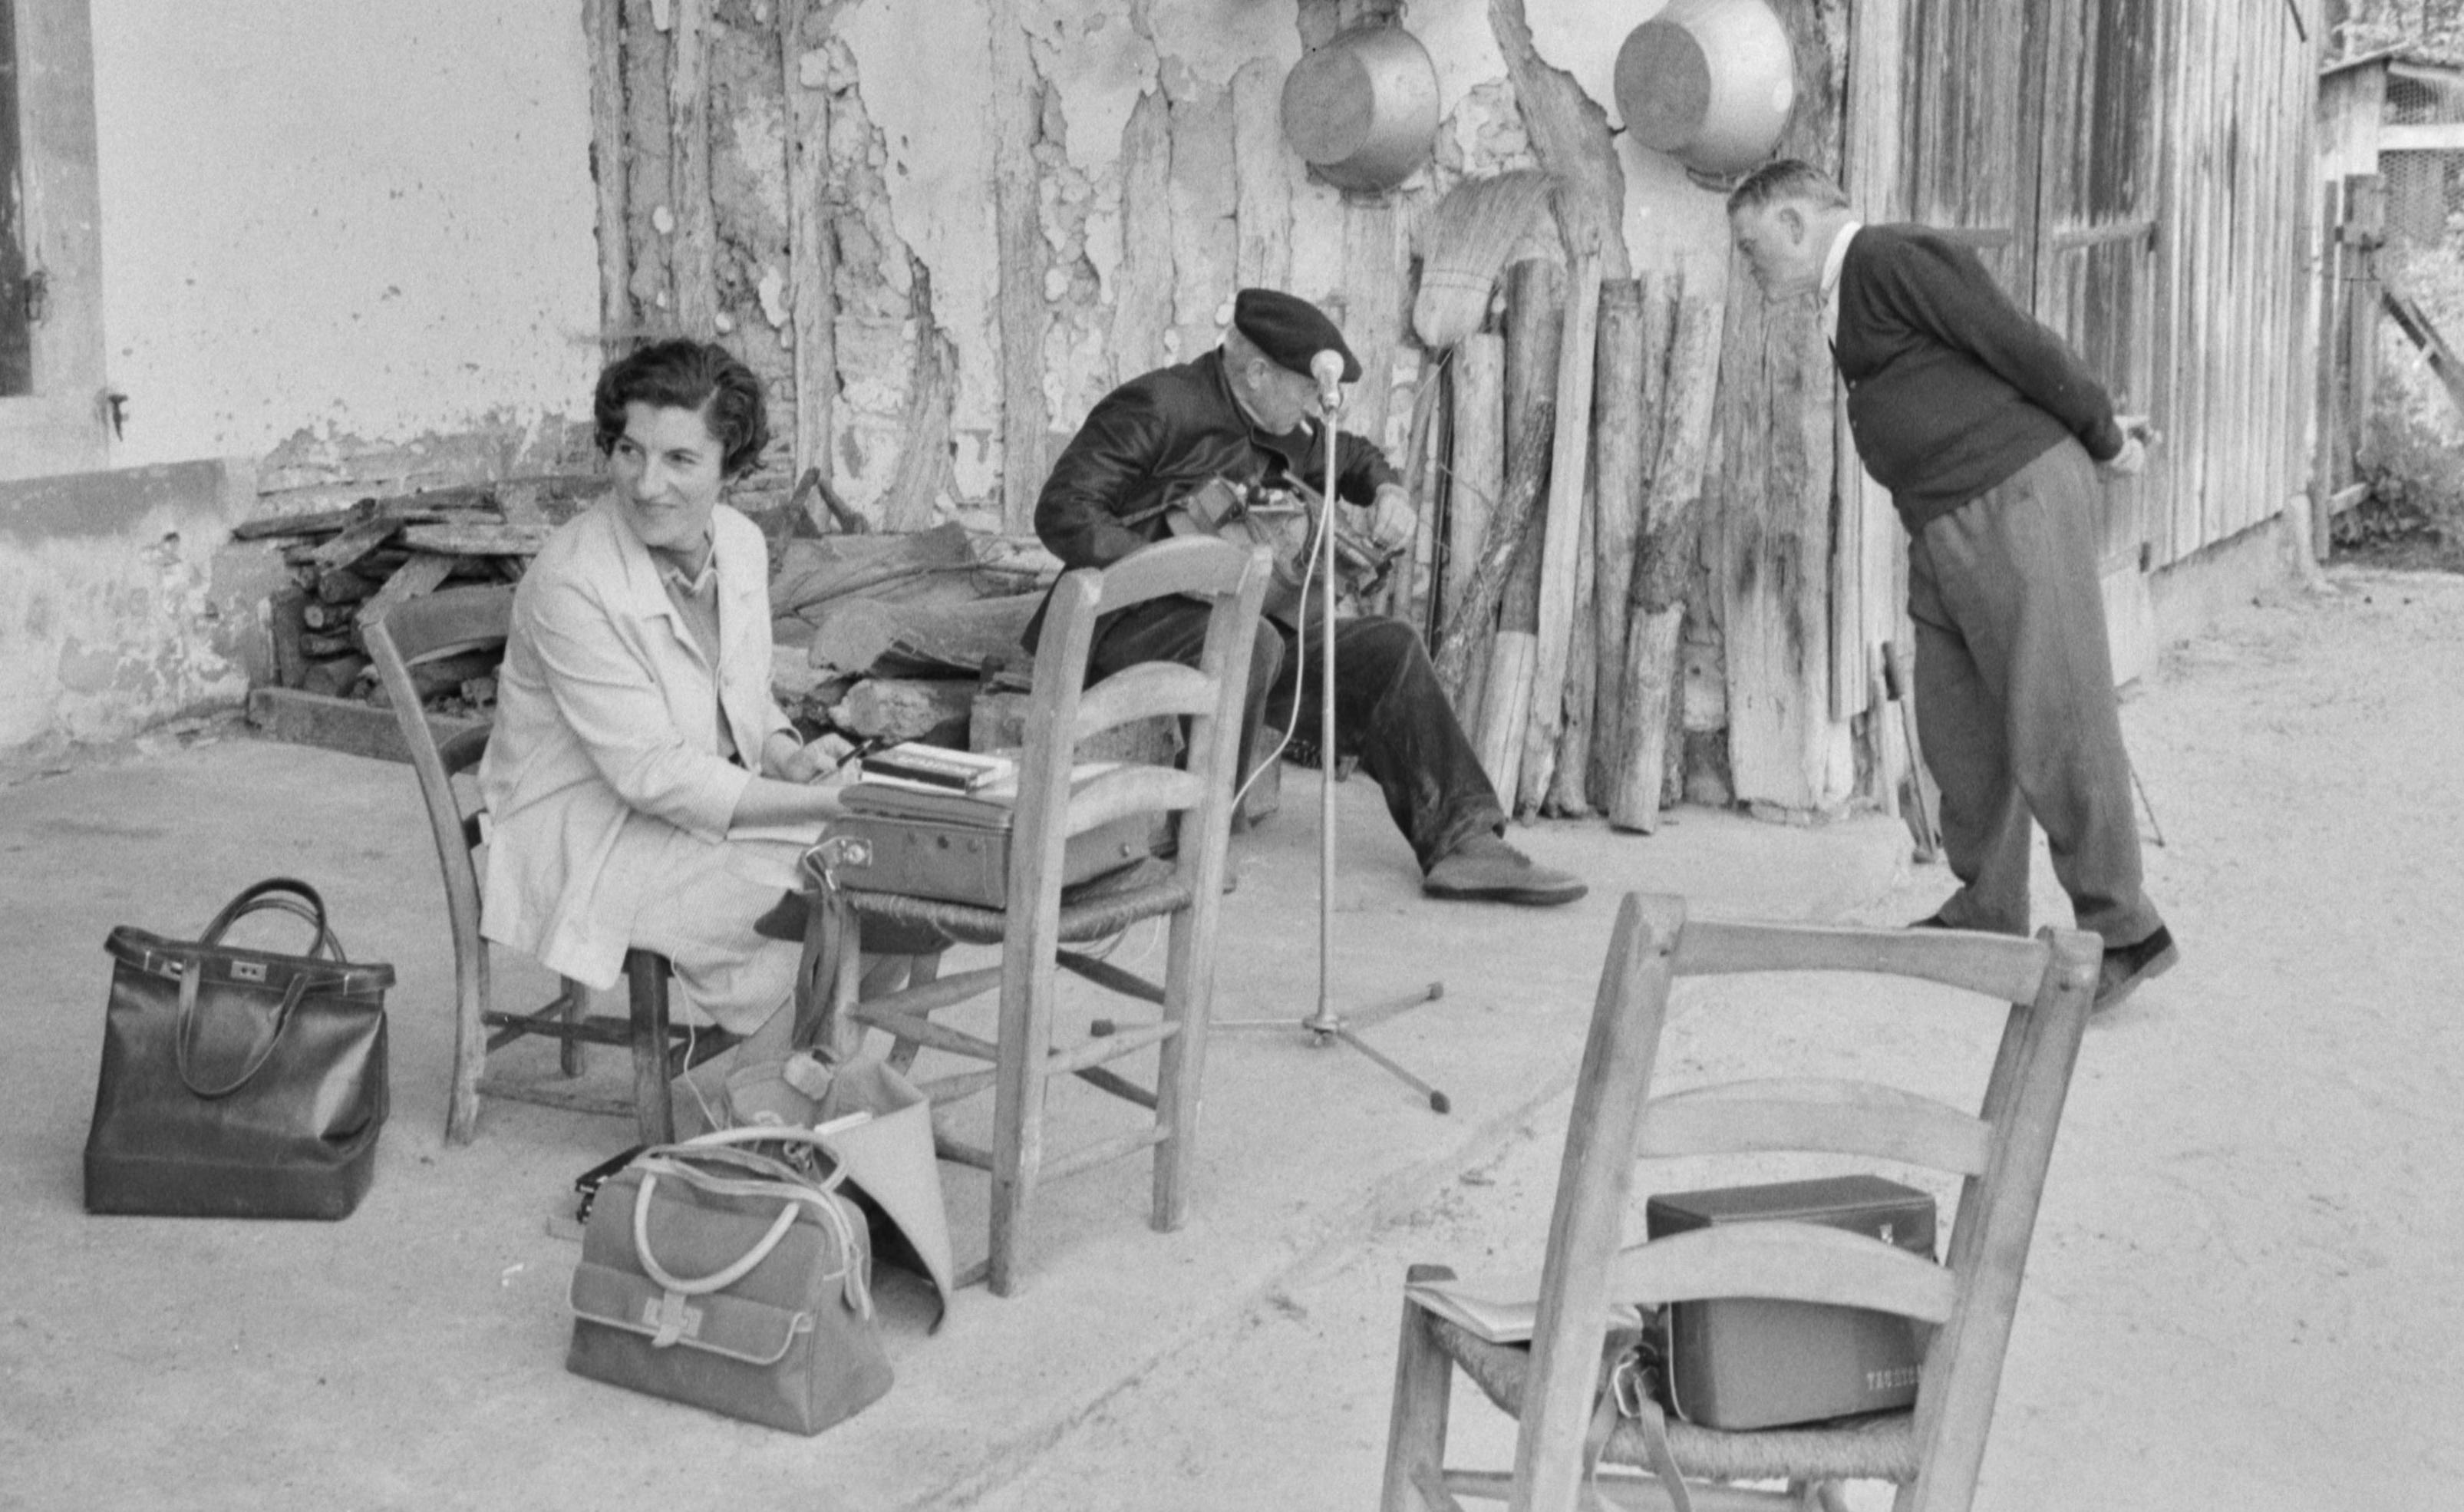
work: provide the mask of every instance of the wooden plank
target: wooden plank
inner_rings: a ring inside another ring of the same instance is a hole
[[[670,241],[677,326],[684,334],[706,341],[716,337],[718,309],[716,283],[717,237],[710,174],[709,127],[709,33],[712,0],[672,0],[668,100],[673,230]]]
[[[1122,381],[1162,365],[1165,360],[1164,333],[1172,322],[1174,270],[1171,238],[1155,232],[1171,225],[1170,174],[1171,144],[1169,104],[1159,90],[1140,97],[1126,123],[1120,163],[1123,239],[1108,349],[1113,360],[1113,380]]]
[[[394,712],[357,700],[318,695],[292,689],[260,687],[252,690],[247,700],[249,724],[274,740],[326,748],[363,757],[407,764],[409,760]],[[440,745],[455,736],[486,728],[490,722],[430,713],[426,716]]]
[[[1576,254],[1570,278],[1555,383],[1556,406],[1547,512],[1543,528],[1532,674],[1533,700],[1525,729],[1518,809],[1540,809],[1551,789],[1560,741],[1567,727],[1567,673],[1573,627],[1580,606],[1575,592],[1588,486],[1597,320],[1602,260],[1597,249],[1586,248]]]
[[[1595,477],[1593,497],[1593,585],[1590,598],[1595,660],[1586,784],[1589,793],[1604,795],[1613,782],[1621,729],[1629,593],[1642,523],[1651,443],[1656,435],[1656,395],[1650,392],[1664,373],[1666,323],[1664,278],[1612,280],[1603,284],[1598,322],[1594,426]],[[1656,333],[1651,310],[1660,311]]]
[[[1585,817],[1593,812],[1590,794],[1591,752],[1599,663],[1597,627],[1592,609],[1597,598],[1596,570],[1599,555],[1595,540],[1595,489],[1589,488],[1576,515],[1580,539],[1575,560],[1575,581],[1569,611],[1572,632],[1562,686],[1562,728],[1554,749],[1551,777],[1539,808],[1551,816]],[[1616,661],[1623,661],[1621,644]]]
[[[1237,197],[1237,250],[1234,269],[1240,287],[1288,288],[1291,273],[1291,189],[1288,153],[1281,128],[1281,96],[1285,68],[1277,59],[1259,56],[1243,65],[1231,80],[1234,169]]]
[[[1730,769],[1736,799],[1795,815],[1831,813],[1845,805],[1854,788],[1853,744],[1847,727],[1830,719],[1830,547],[1836,449],[1832,370],[1818,303],[1806,300],[1767,302],[1749,291],[1731,300],[1721,368],[1723,429],[1713,590],[1721,595],[1727,676]],[[1836,100],[1831,94],[1830,47],[1820,17],[1808,8],[1791,8],[1784,16],[1797,58],[1799,104],[1783,145],[1816,162],[1837,157]],[[2006,141],[2005,110],[1974,120]],[[1731,287],[1752,289],[1742,258],[1734,258]],[[2003,75],[1986,72],[1964,80],[1969,88],[1988,89]],[[1979,192],[2012,193],[2008,185],[1984,185]]]
[[[380,547],[405,527],[400,521],[380,517],[359,519],[330,541],[319,545],[308,554],[308,562],[320,572],[348,567]]]
[[[630,268],[628,291],[636,323],[621,332],[601,332],[603,340],[671,329],[675,299],[668,235],[660,223],[673,224],[670,204],[671,145],[667,110],[670,45],[666,32],[670,17],[667,0],[623,0],[626,131],[622,162],[626,179],[626,232]]]
[[[783,88],[787,116],[787,218],[795,468],[799,478],[832,467],[838,382],[834,286],[838,270],[837,243],[829,223],[833,201],[828,145],[829,116],[825,56],[811,22],[815,0],[783,0],[781,17]]]
[[[1048,319],[1044,279],[1049,251],[1041,227],[1043,181],[1033,152],[1042,132],[1043,82],[1030,56],[1023,16],[1006,7],[989,10],[994,99],[986,103],[994,130],[995,207],[999,266],[997,315],[1001,345],[1001,512],[1006,530],[1031,530],[1036,500],[1045,478],[1047,414],[1044,385],[1044,341]]]
[[[1486,539],[1490,520],[1505,489],[1505,339],[1497,334],[1476,333],[1462,340],[1455,351],[1450,380],[1453,408],[1453,457],[1447,486],[1446,550],[1437,595],[1444,611],[1435,623],[1444,622],[1468,591]],[[1474,728],[1478,716],[1477,681],[1470,686],[1445,684],[1463,724]],[[1471,666],[1485,666],[1485,626],[1482,631]]]
[[[364,627],[376,623],[401,604],[433,590],[450,575],[455,565],[453,557],[422,551],[414,554],[390,575],[377,593],[361,603],[354,617],[358,625]]]
[[[554,530],[554,526],[446,523],[402,527],[402,544],[412,550],[451,556],[526,556],[538,553]]]
[[[596,234],[600,280],[599,315],[604,358],[617,355],[615,335],[633,324],[630,293],[631,271],[627,211],[626,130],[622,0],[585,0],[584,24],[589,48],[591,139],[590,166],[596,192]]]
[[[1652,474],[1642,539],[1629,592],[1629,619],[1619,767],[1606,798],[1612,826],[1649,834],[1657,828],[1665,769],[1676,753],[1669,736],[1678,701],[1680,642],[1704,518],[1707,462],[1714,438],[1718,376],[1724,367],[1725,302],[1687,293],[1679,299],[1666,369],[1668,376],[1660,454]]]

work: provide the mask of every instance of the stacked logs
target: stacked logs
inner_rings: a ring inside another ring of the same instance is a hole
[[[1442,680],[1502,799],[1520,814],[1605,815],[1615,827],[1649,833],[1682,780],[1678,662],[1686,591],[1695,575],[1722,331],[1722,300],[1687,290],[1677,274],[1602,279],[1597,256],[1579,253],[1565,262],[1529,257],[1506,270],[1502,332],[1475,332],[1455,343],[1445,363],[1447,424],[1437,428],[1438,478],[1420,603],[1390,606],[1423,620]]]

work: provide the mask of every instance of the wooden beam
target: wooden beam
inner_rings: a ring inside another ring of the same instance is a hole
[[[2378,146],[2382,153],[2397,151],[2450,152],[2464,151],[2464,122],[2381,125],[2378,135]]]
[[[715,337],[717,317],[715,211],[710,178],[708,108],[709,102],[708,53],[711,0],[673,0],[668,98],[671,173],[670,210],[674,221],[671,239],[677,323],[684,334],[703,341]]]
[[[1555,383],[1556,404],[1547,516],[1542,546],[1532,674],[1534,694],[1525,736],[1517,808],[1540,810],[1551,789],[1559,742],[1567,727],[1567,676],[1574,619],[1582,609],[1576,598],[1589,473],[1595,350],[1602,259],[1596,248],[1585,247],[1576,254],[1571,273]]]
[[[585,20],[590,55],[591,171],[596,190],[596,231],[600,277],[600,330],[603,357],[613,358],[619,349],[618,334],[633,324],[630,293],[631,260],[627,223],[622,0],[586,0]]]
[[[820,72],[819,38],[807,34],[815,0],[784,0],[781,20],[783,89],[786,105],[789,279],[789,335],[792,350],[795,468],[800,478],[817,473],[825,487],[831,470],[838,384],[835,310],[837,245],[829,226],[836,196],[828,151],[829,96]],[[814,57],[817,73],[807,78],[806,56]]]
[[[994,133],[996,234],[999,256],[997,317],[1001,347],[1002,464],[1001,493],[1004,527],[1015,532],[1032,528],[1035,502],[1045,478],[1047,415],[1044,386],[1044,342],[1047,320],[1044,282],[1048,249],[1041,226],[1042,177],[1033,151],[1042,135],[1043,90],[1019,12],[998,6],[989,9],[994,99],[988,103]]]

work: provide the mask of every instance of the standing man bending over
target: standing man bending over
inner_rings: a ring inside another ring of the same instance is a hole
[[[2101,936],[2105,948],[2095,1006],[2105,1010],[2175,963],[2179,952],[2142,886],[2142,863],[2098,576],[2098,470],[2129,475],[2144,466],[2145,420],[2116,415],[2107,393],[2058,338],[2013,304],[1965,245],[1923,226],[1859,226],[1837,186],[1805,162],[1782,159],[1754,171],[1727,200],[1732,238],[1769,299],[1821,293],[1857,448],[1867,470],[1888,488],[1909,536],[1910,612],[1916,627],[1917,712],[1928,764],[1941,787],[1945,847],[1961,889],[1921,925],[2028,933],[2031,817],[2041,826],[2079,927]]]
[[[1169,533],[1169,523],[1156,508],[1216,480],[1265,488],[1323,481],[1325,441],[1310,360],[1324,352],[1340,356],[1345,382],[1361,370],[1332,322],[1309,302],[1276,291],[1242,290],[1221,347],[1190,362],[1126,382],[1098,403],[1055,465],[1039,498],[1035,523],[1041,539],[1068,567],[1107,567]],[[1445,698],[1417,631],[1395,619],[1357,616],[1334,627],[1336,742],[1381,787],[1390,813],[1420,862],[1426,895],[1551,905],[1581,898],[1586,887],[1567,874],[1537,866],[1501,838],[1507,815]],[[1099,626],[1089,673],[1096,678],[1149,659],[1197,662],[1207,612],[1199,606],[1162,599],[1111,615]],[[1315,728],[1321,691],[1281,627],[1262,619],[1253,654],[1243,748],[1251,751],[1261,716],[1281,728]],[[1416,516],[1386,457],[1366,438],[1337,433],[1335,491],[1348,505],[1363,506],[1373,537],[1391,547],[1412,539]]]

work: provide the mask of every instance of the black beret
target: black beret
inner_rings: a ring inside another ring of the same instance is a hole
[[[1312,357],[1330,349],[1342,355],[1344,382],[1358,380],[1362,367],[1345,343],[1338,326],[1314,305],[1289,294],[1260,288],[1240,290],[1234,301],[1233,326],[1271,361],[1294,372],[1309,375]]]

